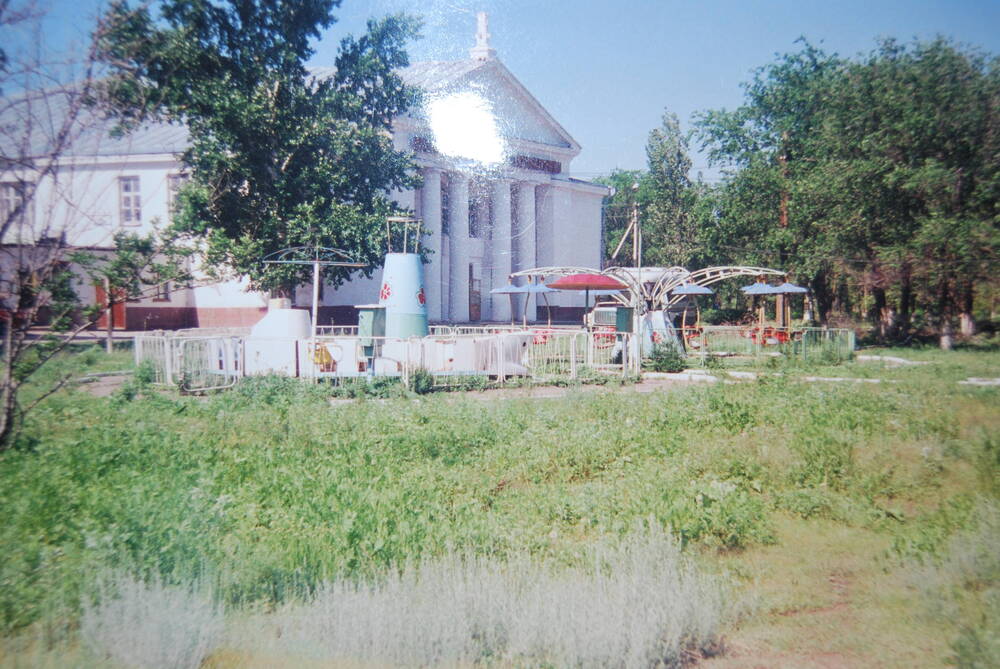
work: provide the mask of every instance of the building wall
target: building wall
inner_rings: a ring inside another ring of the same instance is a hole
[[[500,63],[494,61],[483,66],[470,90],[482,92],[504,123],[506,162],[486,169],[467,159],[443,157],[427,141],[427,119],[406,117],[396,120],[393,144],[398,150],[416,151],[416,162],[425,182],[420,189],[392,194],[400,206],[422,219],[426,233],[420,240],[429,257],[424,276],[431,322],[467,322],[470,317],[470,298],[479,289],[479,318],[484,321],[521,318],[522,300],[511,314],[509,297],[490,297],[490,289],[507,284],[510,273],[540,266],[563,265],[599,267],[602,187],[571,181],[564,176],[579,148]],[[146,233],[169,223],[169,175],[179,173],[182,167],[174,155],[164,153],[74,158],[57,173],[57,180],[41,184],[36,204],[53,203],[49,217],[36,205],[34,237],[65,231],[68,242],[82,246],[109,248],[118,229]],[[247,290],[247,281],[226,281],[184,289],[173,288],[167,300],[148,298],[126,305],[126,323],[130,330],[252,325],[266,312],[267,296]],[[382,269],[376,267],[370,279],[357,272],[351,281],[339,287],[324,285],[320,324],[355,322],[354,305],[376,302]],[[136,177],[142,217],[136,221],[123,220],[120,183],[123,177]],[[306,283],[296,291],[295,305],[308,308],[312,299],[312,286]],[[582,296],[555,294],[551,303],[564,307],[582,306]],[[94,303],[95,289],[82,281],[78,289],[84,302]],[[527,319],[535,321],[535,298],[528,300]],[[470,210],[474,213],[479,229],[470,231]]]

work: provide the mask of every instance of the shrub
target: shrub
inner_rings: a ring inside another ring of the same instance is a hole
[[[665,372],[674,373],[683,371],[686,367],[686,361],[684,356],[678,348],[672,344],[656,344],[647,363],[649,367],[658,372]]]
[[[684,542],[703,542],[725,548],[741,548],[756,542],[769,543],[773,540],[763,499],[742,489],[733,482],[716,480],[693,481],[672,500],[665,520]]]
[[[410,373],[408,382],[409,386],[409,390],[419,395],[427,394],[433,391],[434,385],[434,377],[426,368],[418,367]]]
[[[717,647],[719,628],[726,613],[719,583],[697,571],[668,534],[656,529],[632,532],[622,543],[588,549],[580,565],[559,568],[518,553],[506,561],[455,554],[390,570],[367,582],[336,580],[324,585],[310,604],[289,606],[274,616],[260,618],[248,628],[254,640],[275,639],[261,651],[322,659],[396,666],[468,666],[496,661],[504,666],[616,666],[620,667],[681,666],[684,653],[710,653]],[[261,623],[281,629],[280,639],[260,631]]]
[[[81,636],[95,653],[126,666],[172,669],[194,669],[200,666],[219,640],[223,629],[221,612],[211,601],[211,597],[195,590],[176,586],[167,586],[157,581],[144,583],[129,575],[115,574],[107,579],[95,601],[84,601],[81,625]]]

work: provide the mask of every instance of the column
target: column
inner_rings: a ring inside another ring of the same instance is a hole
[[[426,295],[429,321],[443,321],[443,297],[444,283],[442,278],[443,252],[441,217],[441,171],[434,168],[424,168],[423,173],[424,184],[421,193],[421,208],[423,219],[423,225],[427,233],[423,240],[423,246],[432,252],[429,256],[430,262],[424,266]]]
[[[448,320],[464,323],[469,321],[469,182],[468,178],[460,173],[450,173],[449,178],[449,198],[450,218],[449,222],[450,252],[449,300],[450,310]]]
[[[489,289],[507,284],[508,275],[512,272],[512,246],[511,183],[505,180],[498,180],[492,183],[493,216],[492,239],[491,246],[493,273],[493,281]],[[511,319],[510,300],[509,295],[491,295],[491,319],[499,321],[505,321]]]
[[[515,245],[518,262],[518,271],[536,267],[536,222],[535,184],[527,182],[522,182],[517,185],[518,190],[517,227],[515,234]],[[526,311],[527,321],[536,321],[536,300],[534,294],[528,298]]]

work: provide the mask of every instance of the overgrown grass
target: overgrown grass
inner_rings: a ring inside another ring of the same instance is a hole
[[[626,667],[679,666],[685,656],[717,652],[720,627],[727,613],[721,587],[695,570],[669,535],[655,529],[638,529],[623,542],[589,549],[578,566],[555,566],[518,553],[505,560],[451,554],[388,572],[364,583],[341,579],[323,584],[311,601],[237,623],[229,644],[255,654],[334,661],[357,661],[382,666],[468,666],[478,663],[505,666],[617,666]]]
[[[329,388],[287,379],[253,379],[228,392],[197,399],[142,388],[128,397],[97,399],[78,389],[52,396],[29,419],[22,447],[0,456],[0,503],[6,514],[0,530],[0,622],[8,636],[50,620],[77,621],[95,587],[94,576],[113,568],[140,583],[184,590],[202,582],[227,612],[314,605],[336,583],[392,583],[387,574],[418,570],[458,552],[472,565],[530,564],[540,578],[556,569],[580,570],[593,546],[632,537],[637,521],[669,532],[683,549],[707,562],[775,543],[777,522],[830,523],[885,538],[887,569],[906,570],[914,556],[935,553],[972,522],[975,495],[996,499],[1000,422],[998,390],[958,386],[955,379],[994,374],[1000,355],[962,352],[955,357],[917,352],[935,364],[891,371],[897,383],[836,385],[798,382],[794,370],[748,383],[693,387],[653,394],[571,390],[565,399],[484,401],[438,394],[329,406]],[[986,605],[962,608],[973,646],[996,618]],[[370,585],[366,591],[377,600],[383,586]],[[860,362],[840,368],[863,375]]]

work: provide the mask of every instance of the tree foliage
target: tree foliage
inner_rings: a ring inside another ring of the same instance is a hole
[[[162,0],[154,13],[146,4],[135,7],[124,1],[113,3],[100,30],[100,54],[110,71],[105,93],[111,109],[125,129],[149,121],[186,124],[191,143],[183,158],[193,176],[182,195],[177,228],[203,242],[207,268],[225,268],[250,279],[253,289],[287,290],[310,277],[305,265],[262,266],[263,255],[290,246],[323,246],[344,249],[357,261],[378,265],[384,243],[381,222],[394,208],[387,193],[415,185],[410,156],[393,149],[391,120],[414,104],[416,93],[402,82],[397,70],[409,63],[404,44],[416,35],[417,21],[401,15],[370,22],[363,37],[343,39],[332,74],[313,77],[303,65],[313,52],[311,42],[336,21],[332,14],[340,0],[229,0],[225,2]],[[329,267],[325,278],[339,282],[347,276],[345,270]]]
[[[80,51],[49,43],[42,22],[45,13],[33,2],[0,2],[0,91],[8,95],[0,100],[0,253],[0,451],[13,446],[25,415],[70,379],[38,373],[100,317],[100,306],[83,304],[78,292],[90,282],[99,279],[124,298],[149,294],[154,280],[183,280],[182,267],[172,262],[185,251],[173,246],[171,237],[117,235],[114,241],[121,246],[123,254],[77,248],[74,243],[96,231],[100,240],[104,233],[87,207],[81,188],[69,188],[79,147],[103,132],[103,125],[88,105],[98,81],[94,45]],[[49,326],[46,332],[31,331],[40,322]]]
[[[706,238],[717,259],[777,263],[811,284],[823,318],[836,308],[848,309],[850,300],[863,300],[881,337],[905,336],[917,310],[929,317],[948,346],[954,319],[963,311],[969,321],[974,290],[997,280],[990,270],[1000,250],[997,210],[1000,122],[1000,80],[997,60],[942,40],[906,45],[884,39],[869,55],[850,60],[828,54],[806,42],[800,50],[756,71],[746,90],[746,103],[735,111],[706,111],[697,119],[698,135],[712,162],[727,169],[727,178],[714,195],[715,219]]]
[[[631,242],[626,242],[615,259],[610,258],[629,229],[633,217],[637,217],[641,226],[643,243],[642,263],[647,266],[664,265],[689,265],[700,257],[697,231],[691,213],[697,199],[698,188],[690,181],[691,162],[687,137],[681,130],[676,114],[665,112],[661,126],[650,132],[646,148],[648,170],[618,170],[600,181],[614,190],[605,203],[604,264],[627,264],[632,251]]]

